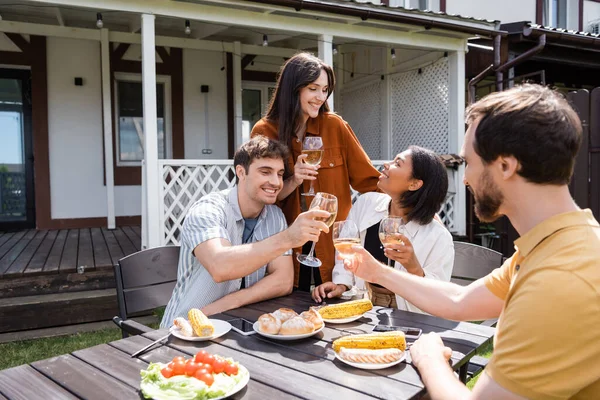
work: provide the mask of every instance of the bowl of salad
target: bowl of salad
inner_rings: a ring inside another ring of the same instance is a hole
[[[249,380],[249,372],[245,367],[232,359],[211,354],[201,349],[195,356],[188,359],[181,357],[175,357],[169,364],[159,363],[150,363],[146,369],[141,371],[141,378],[140,388],[143,395],[146,399],[165,400],[177,399],[214,400],[223,399],[236,393],[245,387]]]

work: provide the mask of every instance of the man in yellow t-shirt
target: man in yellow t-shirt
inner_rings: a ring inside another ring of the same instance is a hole
[[[542,86],[529,84],[486,96],[467,110],[468,127],[462,152],[467,164],[464,181],[474,195],[476,213],[481,221],[492,221],[505,214],[521,236],[515,243],[516,252],[501,268],[465,287],[446,282],[428,280],[385,267],[359,246],[355,247],[356,257],[345,259],[345,267],[367,281],[381,284],[428,313],[452,320],[480,320],[499,317],[492,358],[471,392],[457,380],[448,365],[441,339],[435,332],[425,335],[411,346],[411,357],[432,399],[600,399],[600,226],[590,210],[581,210],[573,200],[568,188],[581,138],[581,121],[562,95]],[[393,252],[398,245],[386,246],[386,253]]]

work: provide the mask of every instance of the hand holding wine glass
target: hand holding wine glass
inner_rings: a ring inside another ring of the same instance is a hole
[[[405,224],[404,220],[400,217],[396,217],[390,216],[381,220],[379,228],[379,236],[380,240],[384,246],[389,244],[398,243],[402,243],[403,245],[402,237],[405,233]],[[392,266],[391,265],[391,261],[388,257],[388,267]]]
[[[331,214],[326,218],[319,217],[314,219],[324,222],[330,228],[337,216],[338,204],[337,198],[332,194],[318,192],[312,201],[309,208],[310,210],[317,209],[329,212]],[[298,261],[303,264],[312,267],[320,267],[322,264],[320,260],[314,256],[315,242],[313,242],[311,249],[308,255],[301,254],[297,258]]]
[[[307,156],[304,161],[307,164],[315,166],[320,164],[323,157],[323,143],[321,137],[317,136],[308,136],[304,138],[302,154],[306,154]],[[310,188],[308,193],[302,193],[302,195],[307,196],[315,196],[313,180],[311,180]]]

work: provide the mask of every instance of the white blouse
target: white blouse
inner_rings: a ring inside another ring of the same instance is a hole
[[[438,219],[434,218],[429,224],[423,225],[411,221],[406,224],[406,231],[414,249],[417,258],[424,272],[425,278],[446,281],[450,281],[454,259],[454,249],[452,235]],[[367,229],[388,216],[391,197],[382,193],[370,192],[360,196],[352,207],[346,220],[352,220],[357,226],[360,233],[361,242],[364,246]],[[344,268],[342,259],[336,255],[336,260],[333,272],[333,282],[351,287],[355,285],[359,288],[366,288],[363,280],[355,276]],[[397,309],[424,313],[422,311],[401,297],[396,294]],[[406,272],[406,269],[398,262],[394,262],[394,268]]]

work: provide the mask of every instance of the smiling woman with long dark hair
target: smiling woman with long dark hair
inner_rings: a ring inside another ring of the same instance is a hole
[[[338,209],[337,220],[345,220],[351,207],[351,195],[350,186],[361,193],[377,190],[378,172],[373,166],[348,123],[338,115],[330,111],[327,102],[335,87],[335,77],[332,68],[318,58],[308,53],[299,53],[290,59],[283,65],[279,75],[275,92],[271,100],[266,116],[257,123],[252,130],[251,136],[262,135],[278,140],[288,146],[291,154],[288,160],[283,190],[279,193],[280,204],[289,224],[311,203],[312,197],[305,197],[300,194],[308,192],[311,182],[314,186],[316,192],[325,192],[335,195],[338,199]],[[331,280],[335,252],[330,234],[321,234],[315,253],[323,264],[316,274],[316,269],[295,264],[295,286],[303,290],[309,290],[312,281],[317,284]],[[321,137],[323,144],[323,157],[319,166],[310,165],[304,162],[307,156],[301,154],[304,137]]]
[[[410,146],[407,150],[398,154],[394,160],[385,164],[379,180],[379,189],[384,193],[369,193],[359,197],[347,218],[357,225],[363,247],[374,257],[385,264],[389,258],[392,262],[391,267],[425,278],[446,281],[450,281],[454,259],[453,237],[436,215],[444,202],[448,189],[448,178],[445,166],[434,152],[418,146]],[[334,268],[332,281],[323,283],[315,288],[311,296],[319,303],[325,298],[337,297],[356,284],[360,288],[365,286],[374,305],[389,307],[416,312],[421,311],[406,300],[381,286],[356,279],[352,273],[344,268],[343,262],[339,260]],[[402,217],[406,223],[403,243],[391,244],[383,249],[378,233],[381,220],[389,216]]]

